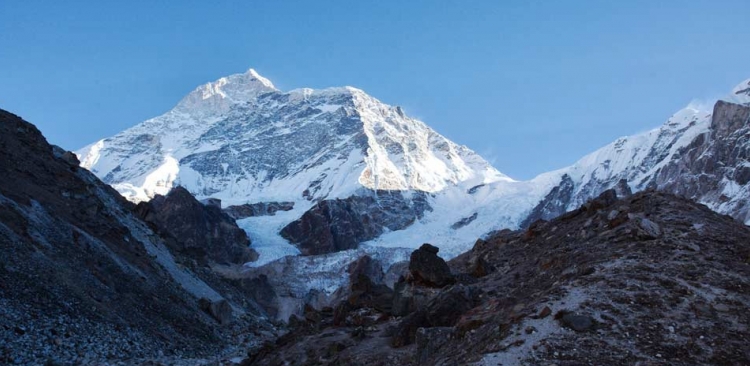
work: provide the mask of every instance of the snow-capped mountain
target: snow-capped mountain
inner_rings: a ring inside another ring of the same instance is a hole
[[[164,193],[177,183],[187,188],[199,197],[218,197],[228,204],[270,200],[326,199],[347,197],[360,188],[435,192],[464,181],[484,183],[508,178],[499,173],[480,157],[465,147],[456,145],[417,120],[407,117],[400,108],[386,105],[355,88],[347,87],[318,90],[304,89],[281,92],[269,81],[251,69],[246,73],[233,75],[202,86],[190,93],[172,111],[79,150],[83,165],[115,187],[131,200],[145,200]]]
[[[470,149],[451,142],[420,121],[408,117],[400,107],[389,106],[355,88],[301,89],[284,92],[251,69],[201,86],[187,96],[171,111],[77,151],[83,165],[133,201],[146,200],[179,184],[200,198],[217,197],[226,205],[282,202],[292,209],[271,215],[240,218],[237,223],[247,231],[261,256],[258,265],[285,255],[325,253],[365,246],[414,248],[427,241],[441,247],[440,255],[450,258],[470,248],[476,238],[496,229],[522,227],[538,219],[548,219],[575,208],[610,187],[623,192],[654,187],[685,195],[750,224],[747,202],[750,173],[750,148],[746,113],[750,108],[750,79],[741,84],[712,111],[690,106],[676,113],[662,127],[637,135],[624,137],[588,155],[571,166],[541,175],[529,181],[516,181],[499,172]]]
[[[647,132],[621,138],[584,157],[569,167],[542,174],[529,181],[499,181],[471,189],[470,200],[462,196],[455,200],[443,200],[454,204],[433,207],[435,211],[406,230],[394,231],[380,236],[369,243],[382,246],[398,246],[402,243],[422,240],[446,247],[447,256],[455,255],[460,248],[465,250],[471,234],[479,233],[477,237],[496,229],[525,227],[540,219],[550,219],[574,209],[608,189],[614,188],[621,195],[650,188],[654,188],[685,196],[706,205],[717,212],[728,214],[750,225],[750,115],[750,78],[737,86],[711,110],[691,105],[675,113],[662,126]],[[450,221],[457,217],[451,213],[462,212],[460,216],[472,219],[471,223],[458,231],[452,229]]]
[[[521,225],[526,225],[538,219],[549,219],[580,206],[583,202],[610,188],[638,191],[648,188],[654,188],[685,196],[704,204],[721,213],[729,214],[750,225],[750,208],[747,203],[750,196],[750,114],[750,79],[735,87],[729,95],[717,102],[712,110],[689,106],[677,112],[661,127],[636,135],[619,138],[614,142],[586,156],[571,166],[552,172],[543,174],[532,181],[548,181],[555,178],[559,182],[534,209]]]
[[[273,217],[241,220],[259,247],[285,248],[280,254],[295,253],[277,235],[282,228],[320,201],[374,195],[374,204],[379,207],[378,191],[396,191],[405,193],[396,201],[411,202],[413,192],[432,195],[454,188],[465,196],[470,187],[497,182],[513,182],[468,148],[453,143],[418,120],[408,117],[401,108],[387,105],[356,88],[298,89],[287,92],[280,91],[269,81],[251,69],[246,73],[229,76],[199,87],[184,98],[175,108],[163,115],[146,121],[107,139],[101,140],[77,151],[83,165],[132,201],[148,200],[157,194],[165,194],[175,185],[182,185],[199,198],[218,197],[227,205],[277,201],[294,202],[294,210]],[[404,228],[433,206],[434,196],[418,209],[409,211],[403,226],[379,227],[361,239],[370,239],[384,231]]]

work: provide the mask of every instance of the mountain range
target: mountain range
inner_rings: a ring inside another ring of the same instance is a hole
[[[521,182],[505,176],[468,148],[455,145],[397,107],[386,106],[354,87],[282,92],[252,70],[201,86],[169,112],[74,153],[49,144],[38,129],[14,114],[0,110],[0,347],[0,364],[320,365],[591,364],[748,364],[749,253],[748,198],[750,175],[750,80],[743,82],[709,110],[687,107],[657,129],[615,141],[571,166]]]
[[[455,144],[400,108],[386,105],[359,89],[349,87],[281,91],[251,68],[245,73],[228,76],[196,88],[168,112],[76,151],[83,165],[134,203],[166,193],[179,184],[200,199],[219,198],[226,207],[285,205],[286,209],[238,217],[238,224],[247,231],[261,257],[255,266],[289,255],[322,254],[365,246],[415,248],[425,242],[434,243],[448,259],[469,249],[476,238],[501,229],[525,227],[540,219],[547,220],[573,209],[611,187],[625,193],[653,187],[687,197],[749,224],[750,168],[747,118],[750,101],[750,79],[740,84],[710,110],[687,106],[654,130],[620,139],[586,156],[573,165],[521,182],[506,176],[469,148]]]

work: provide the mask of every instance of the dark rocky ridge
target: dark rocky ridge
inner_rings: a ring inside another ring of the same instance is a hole
[[[425,298],[403,318],[393,318],[394,306],[390,311],[378,310],[375,303],[349,304],[334,311],[312,313],[289,334],[257,351],[244,364],[257,365],[394,365],[460,365],[478,362],[488,365],[546,364],[569,365],[592,364],[620,365],[649,364],[696,365],[742,365],[750,363],[750,312],[750,229],[727,216],[717,214],[706,207],[674,195],[648,190],[618,200],[613,190],[552,221],[538,221],[523,231],[504,230],[485,240],[479,240],[472,250],[449,262],[458,283],[441,289],[417,288]],[[378,290],[372,300],[389,294]]]
[[[556,186],[535,206],[527,217],[518,225],[522,228],[527,228],[530,224],[539,220],[548,220],[558,216],[566,211],[569,203],[573,196],[575,188],[575,184],[569,175],[567,174],[562,176],[560,183]]]
[[[158,195],[149,202],[142,202],[137,205],[136,212],[140,218],[149,223],[167,237],[166,242],[172,252],[181,253],[203,263],[210,260],[220,264],[242,264],[256,260],[258,256],[256,252],[250,248],[250,241],[245,232],[237,226],[236,221],[214,204],[204,205],[197,200],[185,189],[179,186],[174,188],[165,196]]]
[[[400,191],[373,191],[371,195],[359,196],[352,196],[345,199],[323,200],[304,213],[302,217],[283,228],[280,233],[285,239],[298,246],[303,255],[313,255],[322,254],[357,248],[359,243],[376,238],[387,229],[392,231],[404,229],[423,216],[424,212],[431,209],[427,201],[427,193],[421,192],[414,192],[410,198]]]
[[[237,340],[235,335],[253,330],[274,329],[269,324],[253,314],[257,308],[252,299],[238,291],[225,291],[231,284],[213,288],[196,277],[196,273],[180,265],[166,249],[164,240],[133,214],[134,206],[86,170],[79,168],[75,155],[50,145],[35,127],[9,112],[0,110],[0,265],[0,363],[41,364],[47,362],[69,364],[101,363],[123,361],[133,364],[137,359],[168,358],[174,360],[221,355],[230,341],[237,345],[248,342]],[[222,293],[232,294],[232,323],[222,326],[197,305],[203,296],[211,303],[222,303]],[[223,284],[222,279],[206,270],[198,276]]]
[[[741,189],[748,189],[750,181],[750,114],[750,107],[719,101],[714,106],[711,128],[708,133],[698,136],[693,142],[680,152],[681,158],[667,165],[657,173],[654,182],[658,189],[671,192],[697,201],[726,206],[725,211],[742,222],[750,221],[750,202],[746,199],[729,199],[723,192],[722,180],[732,182]]]
[[[292,210],[294,206],[294,202],[261,202],[257,203],[229,206],[223,209],[223,211],[236,220],[237,220],[249,217],[262,216],[273,216],[279,211],[288,211]]]

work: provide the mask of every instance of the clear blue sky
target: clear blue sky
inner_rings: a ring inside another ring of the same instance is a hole
[[[409,114],[421,118],[440,133],[483,154],[505,173],[521,180],[566,165],[618,137],[655,127],[694,98],[711,100],[750,76],[750,38],[747,30],[750,0],[704,1],[315,1],[49,1],[0,0],[0,106],[34,122],[51,142],[73,150],[168,110],[183,96],[199,84],[253,67],[283,90],[300,87],[355,86],[388,103],[403,106]]]

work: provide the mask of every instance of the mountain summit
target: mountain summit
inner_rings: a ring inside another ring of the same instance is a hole
[[[197,114],[206,113],[215,113],[226,112],[231,105],[245,103],[261,94],[277,90],[273,84],[267,79],[259,75],[253,68],[242,74],[236,74],[226,77],[222,77],[214,82],[210,82],[200,86],[181,100],[175,108],[176,109]]]
[[[387,105],[354,87],[339,87],[316,90],[304,88],[281,92],[270,82],[251,69],[245,73],[224,77],[196,88],[167,113],[141,123],[114,136],[94,143],[77,152],[82,164],[130,200],[136,202],[149,200],[156,195],[164,195],[174,186],[181,185],[199,198],[219,198],[227,205],[261,204],[287,201],[294,209],[274,216],[241,221],[262,253],[264,248],[275,251],[262,256],[260,263],[278,256],[297,252],[285,242],[303,241],[313,248],[310,254],[345,249],[376,237],[386,231],[400,230],[423,218],[423,214],[435,207],[456,207],[454,203],[434,204],[445,199],[434,195],[451,191],[449,202],[463,201],[469,208],[477,205],[467,192],[473,187],[499,182],[513,184],[513,180],[499,172],[476,153],[445,138],[420,121],[410,117],[401,108]],[[346,224],[330,213],[318,224],[331,226],[336,220],[341,226],[334,233],[318,232],[310,239],[307,230],[289,229],[285,240],[278,236],[281,229],[323,201],[333,201],[334,210],[347,212]],[[475,209],[450,209],[447,226],[473,214]],[[387,200],[378,192],[391,192]],[[484,234],[482,227],[474,236]],[[362,231],[360,225],[370,225]]]
[[[414,190],[436,192],[448,186],[470,181],[473,185],[508,179],[468,148],[453,143],[418,120],[408,117],[400,107],[389,106],[355,88],[303,89],[281,92],[251,68],[245,74],[235,74],[201,86],[183,98],[172,111],[79,150],[82,164],[133,201],[148,200],[156,194],[163,194],[176,184],[183,185],[199,197],[217,197],[227,202],[239,204],[271,199],[293,201],[302,199],[315,200],[347,197],[362,187],[375,190]]]

